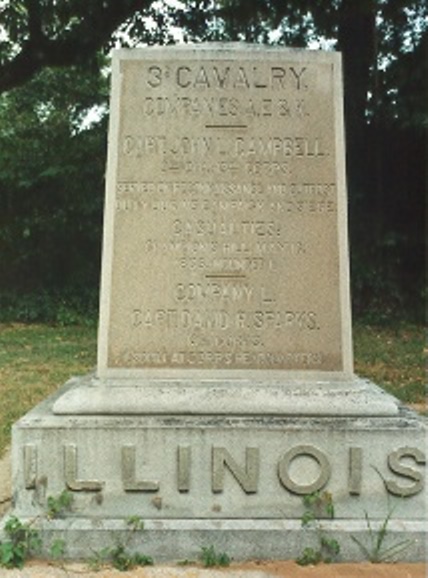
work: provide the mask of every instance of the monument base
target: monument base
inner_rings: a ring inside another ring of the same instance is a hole
[[[53,413],[61,415],[248,415],[307,416],[398,416],[399,405],[396,399],[369,381],[356,376],[315,379],[311,376],[306,379],[300,377],[281,379],[283,372],[266,372],[264,379],[225,378],[182,378],[178,379],[152,378],[120,378],[100,380],[91,375],[70,380],[65,392],[54,402]]]
[[[319,535],[316,529],[303,529],[300,520],[254,520],[250,519],[200,520],[179,519],[175,520],[145,520],[143,532],[131,532],[124,519],[69,518],[49,521],[39,521],[31,527],[38,530],[43,542],[42,555],[49,559],[52,545],[60,539],[66,543],[64,558],[71,560],[90,560],[107,548],[113,548],[120,544],[125,544],[128,551],[151,556],[155,563],[187,561],[198,561],[203,548],[213,546],[216,552],[228,554],[234,561],[263,560],[294,560],[301,556],[305,548],[319,549]],[[427,531],[425,522],[416,521],[391,520],[388,525],[388,530],[380,552],[380,556],[389,549],[395,550],[394,546],[399,545],[397,562],[422,562],[426,560],[426,545]],[[325,537],[337,541],[340,546],[339,561],[367,562],[367,558],[357,541],[370,549],[371,542],[366,521],[358,520],[322,521],[322,532]],[[372,532],[378,532],[383,522],[371,521]],[[6,519],[0,522],[0,535]],[[25,518],[24,522],[33,521]]]
[[[387,545],[396,540],[408,539],[408,547],[400,553],[400,559],[423,560],[427,528],[424,474],[427,421],[396,403],[397,414],[392,416],[344,416],[214,415],[60,415],[53,412],[56,402],[78,385],[75,380],[28,413],[13,428],[12,452],[13,472],[13,514],[24,521],[35,520],[47,545],[51,539],[66,539],[68,557],[85,557],[130,533],[125,520],[135,515],[145,522],[145,531],[138,535],[138,550],[159,559],[194,559],[201,548],[212,544],[237,559],[295,557],[317,537],[317,532],[302,530],[303,495],[319,492],[331,494],[335,512],[334,520],[320,520],[324,530],[338,539],[342,546],[342,560],[358,560],[363,555],[352,536],[368,545],[370,531],[380,527],[389,516]],[[48,520],[46,516],[48,497],[57,498],[66,489],[72,497],[71,507],[61,514],[61,519]]]

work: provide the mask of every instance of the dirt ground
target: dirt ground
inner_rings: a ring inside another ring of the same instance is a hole
[[[0,578],[117,578],[121,577],[138,578],[274,578],[278,577],[286,578],[428,578],[426,564],[421,563],[409,564],[372,564],[366,563],[348,564],[336,564],[301,567],[292,561],[249,562],[244,564],[232,563],[230,567],[222,569],[205,569],[193,566],[156,565],[152,567],[137,568],[127,572],[122,572],[108,568],[103,568],[98,571],[91,571],[87,564],[68,563],[63,565],[49,563],[35,560],[28,562],[22,570],[16,569],[10,570],[0,569]],[[6,513],[10,506],[11,493],[10,472],[10,454],[8,450],[0,462],[0,517]]]
[[[9,508],[11,503],[11,480],[10,457],[10,451],[8,448],[2,458],[0,456],[0,518],[4,515]]]
[[[422,564],[384,564],[374,565],[369,563],[320,565],[308,567],[301,567],[291,561],[254,562],[242,564],[232,564],[229,568],[219,569],[204,569],[193,566],[185,567],[158,565],[153,567],[139,568],[126,572],[105,568],[96,572],[88,569],[87,565],[79,564],[67,564],[61,567],[47,564],[42,562],[33,561],[28,563],[23,570],[0,570],[0,577],[11,578],[100,578],[213,578],[315,578],[425,578],[426,565]]]

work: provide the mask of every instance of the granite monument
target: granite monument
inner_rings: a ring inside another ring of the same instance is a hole
[[[93,375],[73,379],[13,427],[14,511],[25,519],[40,515],[48,497],[66,489],[73,494],[73,509],[63,520],[53,521],[43,531],[66,538],[70,556],[79,556],[123,530],[126,517],[137,514],[145,520],[144,546],[156,559],[193,558],[202,545],[222,545],[236,558],[297,556],[303,495],[328,491],[335,502],[336,519],[326,523],[326,531],[344,541],[343,556],[352,560],[362,555],[350,537],[367,534],[365,512],[380,523],[388,515],[391,499],[398,502],[390,527],[391,539],[412,537],[412,548],[402,555],[422,560],[426,533],[425,447],[426,424],[375,385],[354,375],[352,354],[344,139],[340,53],[226,44],[208,45],[125,50],[114,53],[108,160],[97,368]]]

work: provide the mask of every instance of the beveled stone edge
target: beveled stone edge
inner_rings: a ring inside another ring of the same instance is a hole
[[[53,413],[57,415],[185,415],[260,416],[269,415],[284,416],[339,417],[378,416],[391,417],[399,415],[400,407],[399,401],[369,381],[356,377],[350,380],[338,381],[277,380],[273,381],[221,380],[202,381],[198,380],[125,380],[107,383],[85,376],[72,382],[69,388],[53,402]]]
[[[300,520],[273,520],[231,519],[217,520],[185,519],[144,519],[143,553],[153,556],[156,562],[171,562],[184,559],[196,559],[203,545],[211,544],[226,551],[235,561],[259,559],[283,560],[295,558],[301,554],[304,546],[318,543],[317,530],[306,530],[304,545]],[[102,548],[115,544],[119,540],[128,539],[130,548],[141,550],[141,535],[138,531],[129,541],[129,527],[124,519],[112,518],[71,518],[51,520],[24,518],[20,517],[23,523],[31,523],[42,539],[43,545],[42,557],[47,558],[51,557],[49,544],[60,538],[65,541],[65,559],[86,558]],[[363,543],[370,543],[372,532],[380,528],[382,520],[370,521],[371,530],[365,519],[357,520],[342,519],[338,520],[321,520],[324,535],[337,540],[341,546],[340,561],[367,561],[361,549],[355,542],[355,537]],[[386,545],[406,542],[410,546],[400,551],[399,562],[426,562],[428,530],[425,520],[389,520]],[[3,538],[6,517],[0,520],[0,539]],[[8,515],[20,514],[12,510]]]

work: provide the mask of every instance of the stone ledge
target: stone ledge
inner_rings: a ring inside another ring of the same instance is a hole
[[[399,402],[369,381],[355,376],[347,380],[313,380],[293,379],[256,381],[244,380],[204,380],[190,379],[177,381],[164,379],[149,379],[145,380],[117,379],[108,382],[97,380],[91,375],[70,380],[53,406],[53,413],[60,415],[175,415],[267,415],[300,416],[397,416],[399,412]]]
[[[399,416],[373,417],[252,415],[238,416],[216,415],[54,415],[51,406],[62,394],[58,392],[18,421],[13,427],[13,450],[14,506],[18,516],[43,515],[47,496],[57,496],[66,488],[74,493],[73,516],[87,517],[124,518],[137,512],[145,519],[246,519],[300,519],[302,512],[302,494],[325,489],[333,495],[337,518],[363,520],[365,510],[376,520],[384,519],[388,512],[388,497],[407,496],[394,514],[394,518],[418,520],[424,519],[426,498],[423,485],[427,429],[425,422],[409,411],[401,410]]]
[[[49,545],[59,538],[66,542],[65,557],[71,559],[84,559],[105,548],[117,545],[118,541],[127,542],[129,549],[152,556],[157,563],[185,559],[197,559],[203,546],[213,545],[217,551],[224,551],[236,561],[256,559],[265,560],[274,559],[283,560],[297,558],[306,546],[318,547],[318,538],[315,530],[302,529],[300,520],[186,520],[144,520],[144,531],[132,534],[123,519],[79,518],[69,518],[47,521],[20,518],[24,522],[31,522],[41,535],[45,549],[44,554],[49,558]],[[409,543],[400,554],[400,561],[425,561],[428,530],[424,521],[390,520],[384,544],[385,549],[400,542]],[[352,536],[369,547],[370,537],[366,521],[348,520],[322,520],[323,535],[337,540],[341,546],[340,561],[362,561],[366,559]],[[383,522],[371,522],[372,531],[377,531]],[[0,525],[0,539],[4,523],[4,519]]]

